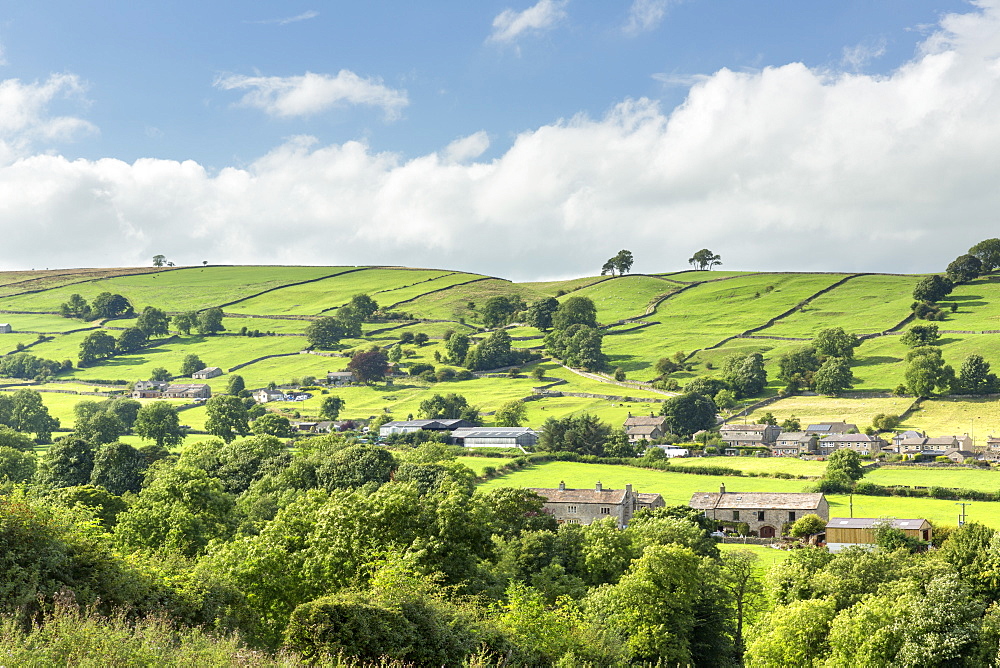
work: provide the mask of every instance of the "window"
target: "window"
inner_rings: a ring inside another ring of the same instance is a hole
[[[567,505],[567,512],[570,513],[574,513],[574,514],[578,512],[577,506],[573,505],[569,505],[568,507]]]
[[[789,511],[788,516],[788,521],[793,522],[796,520],[796,515],[794,511]]]
[[[567,525],[568,524],[580,524],[580,520],[578,519],[573,518],[566,520]]]
[[[765,511],[757,511],[756,513],[757,517],[757,521],[764,521],[765,517]]]
[[[738,510],[734,510],[733,513],[733,521],[739,521],[740,519],[740,514]]]
[[[601,507],[600,512],[603,515],[610,515],[610,507]]]

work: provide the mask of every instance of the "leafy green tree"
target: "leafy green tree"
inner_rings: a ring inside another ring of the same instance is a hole
[[[140,451],[125,443],[115,442],[100,446],[95,454],[93,467],[90,478],[90,483],[104,488],[111,493],[119,496],[127,492],[138,493],[142,486],[144,473],[149,464],[147,460]]]
[[[940,337],[937,325],[929,324],[915,324],[900,338],[901,342],[910,347],[937,345]]]
[[[150,469],[150,479],[128,510],[118,515],[114,535],[116,542],[128,549],[176,552],[188,557],[194,557],[202,553],[212,539],[228,539],[234,528],[234,498],[223,490],[222,482],[193,467],[170,466],[159,462]]]
[[[170,317],[162,310],[151,306],[146,306],[139,316],[136,323],[136,327],[145,333],[147,337],[162,336],[167,336],[169,332]]]
[[[157,254],[153,256],[153,266],[158,267],[163,267],[166,261],[166,256],[161,254]]]
[[[234,374],[229,377],[226,393],[235,396],[243,396],[246,389],[245,381],[241,375],[237,374]]]
[[[379,348],[372,350],[355,352],[347,366],[356,379],[367,384],[384,380],[388,369],[388,359],[385,352]]]
[[[172,447],[181,443],[186,436],[186,432],[181,426],[177,410],[167,401],[156,401],[144,405],[138,410],[133,431],[141,438],[154,441],[159,447]]]
[[[447,358],[454,364],[462,364],[466,358],[471,344],[471,340],[468,335],[461,333],[455,333],[446,341],[445,346],[447,353]]]
[[[526,418],[527,411],[525,403],[520,400],[512,400],[501,405],[497,410],[494,416],[494,421],[497,426],[504,427],[520,427]]]
[[[813,386],[813,378],[815,373],[820,367],[822,363],[814,346],[806,346],[784,354],[779,359],[779,368],[778,379],[785,383],[788,388],[793,392],[803,388],[809,388]]]
[[[969,254],[978,258],[981,263],[983,273],[988,273],[1000,268],[1000,239],[992,238],[979,242],[969,249]]]
[[[592,414],[585,413],[578,415],[572,415],[562,418],[550,418],[545,421],[540,431],[537,449],[541,451],[558,452],[574,452],[580,454],[602,456],[606,445],[612,434],[611,427]]]
[[[667,399],[661,408],[660,414],[666,417],[666,428],[672,433],[680,435],[689,436],[698,431],[713,428],[716,423],[717,408],[711,398],[692,392],[687,393]]]
[[[826,521],[814,513],[810,513],[796,520],[789,533],[794,537],[799,538],[804,538],[815,534],[822,533],[826,527]]]
[[[33,451],[36,444],[29,436],[17,431],[6,425],[0,425],[0,447],[10,448],[25,452]]]
[[[94,464],[94,450],[89,442],[74,436],[69,436],[61,439],[51,446],[45,453],[40,461],[36,475],[36,479],[40,485],[51,488],[68,487],[88,484]]]
[[[199,334],[204,335],[211,335],[224,330],[223,321],[224,314],[221,308],[213,307],[200,312],[197,316],[197,320],[196,324]]]
[[[418,346],[422,346],[426,344],[429,340],[429,336],[424,332],[417,332],[414,337],[414,343]]]
[[[757,424],[761,424],[768,425],[777,426],[777,420],[774,415],[770,412],[766,412],[757,419]]]
[[[558,329],[551,332],[544,339],[546,350],[552,355],[562,360],[567,366],[578,367],[593,371],[599,371],[607,368],[607,357],[602,350],[603,334],[599,329],[577,323],[565,329]]]
[[[402,360],[403,356],[403,351],[401,345],[397,344],[390,348],[387,356],[389,361],[394,363],[398,363]]]
[[[753,622],[765,607],[765,587],[758,562],[760,557],[748,550],[728,550],[721,555],[721,579],[722,585],[728,594],[733,615],[733,642],[736,655],[741,658],[745,650],[745,639],[744,630],[749,623]]]
[[[177,330],[186,335],[190,335],[191,331],[197,327],[198,317],[196,312],[186,312],[173,316],[172,323]]]
[[[700,249],[687,261],[693,266],[700,270],[711,270],[713,266],[722,265],[721,256],[713,253],[708,249]]]
[[[514,314],[527,307],[518,295],[496,295],[490,297],[484,302],[480,312],[480,319],[487,328],[494,328],[506,325]]]
[[[756,635],[748,641],[746,654],[747,664],[751,666],[821,666],[828,653],[827,635],[830,625],[837,613],[836,601],[831,598],[799,600],[775,608],[760,621],[761,626],[768,629],[768,633]]]
[[[960,370],[955,389],[958,393],[976,395],[989,394],[997,392],[1000,386],[997,376],[990,371],[990,365],[981,355],[974,354],[967,356]]]
[[[104,292],[97,295],[94,299],[91,305],[91,316],[95,318],[103,318],[107,319],[131,315],[134,309],[128,299],[121,295]]]
[[[581,296],[571,296],[561,303],[558,309],[553,316],[553,328],[557,330],[564,330],[576,324],[585,325],[592,328],[598,327],[596,307],[594,303],[590,298]]]
[[[700,596],[701,559],[689,549],[674,545],[649,546],[616,585],[595,590],[588,597],[586,604],[593,614],[624,638],[624,647],[629,663],[647,662],[668,665],[701,665],[700,657],[695,656],[691,643],[698,622],[695,605]]]
[[[527,310],[526,319],[526,324],[539,330],[544,332],[552,328],[553,324],[553,316],[558,310],[560,305],[557,299],[551,297],[547,297],[532,303]]]
[[[245,435],[249,433],[248,417],[246,405],[237,397],[229,395],[217,395],[206,402],[206,415],[205,430],[210,434],[220,437],[227,443],[231,442],[237,435]]]
[[[854,356],[854,349],[860,346],[861,342],[857,335],[845,332],[841,327],[822,329],[817,335],[814,341],[814,346],[819,354],[826,357],[836,357],[851,360]]]
[[[50,441],[52,432],[60,426],[59,420],[50,416],[48,409],[42,401],[40,393],[33,390],[24,389],[16,391],[13,395],[10,407],[11,412],[7,425],[20,432],[31,433],[35,434],[36,441],[43,443]]]
[[[78,436],[96,445],[114,442],[126,432],[126,427],[118,416],[108,412],[100,411],[83,420],[78,419],[75,426],[75,431]]]
[[[15,483],[27,482],[34,476],[37,466],[37,458],[31,450],[26,451],[5,445],[0,445],[0,483],[8,482]]]
[[[754,396],[762,392],[767,383],[767,373],[765,369],[763,356],[759,353],[750,353],[746,355],[732,355],[726,358],[723,364],[721,373],[722,377],[730,386],[738,398]]]
[[[948,278],[954,283],[961,283],[975,279],[983,272],[983,265],[981,260],[975,256],[968,253],[957,258],[948,265],[946,272]]]
[[[371,319],[379,307],[378,303],[367,294],[358,294],[351,298],[349,305],[362,320],[366,321]]]
[[[129,328],[121,332],[115,344],[115,352],[125,354],[136,352],[146,345],[148,341],[147,336],[141,329],[135,328]]]
[[[346,336],[345,327],[341,321],[332,317],[324,317],[310,323],[306,328],[305,333],[309,347],[327,349],[335,347],[340,340]]]
[[[116,342],[113,336],[101,330],[97,330],[89,333],[82,341],[80,345],[79,360],[81,365],[89,364],[95,361],[109,357],[113,355],[116,349]]]
[[[797,432],[801,430],[801,423],[799,419],[795,416],[791,416],[780,423],[780,426],[783,432]]]
[[[334,395],[328,395],[322,400],[320,407],[320,415],[330,420],[337,420],[346,403],[341,397]]]
[[[919,281],[914,288],[913,294],[913,298],[919,302],[923,302],[934,303],[942,299],[952,292],[954,285],[952,281],[948,278],[936,274],[924,278]]]
[[[281,438],[291,438],[295,436],[295,431],[290,422],[286,417],[273,413],[266,413],[250,423],[251,432],[257,435],[269,435]]]
[[[885,432],[894,430],[900,422],[900,416],[888,414],[880,413],[874,416],[872,420],[872,426],[878,431]]]
[[[916,395],[923,397],[930,396],[936,390],[946,391],[955,383],[955,376],[953,368],[945,363],[940,348],[931,346],[917,347],[908,352],[906,357],[907,365],[904,374],[907,388]]]
[[[849,363],[846,359],[838,357],[829,357],[823,363],[815,374],[813,380],[813,386],[818,393],[830,396],[835,396],[850,388],[854,379]]]
[[[479,423],[480,419],[478,407],[470,405],[465,396],[454,393],[447,394],[435,394],[430,398],[421,402],[419,406],[419,414],[426,419],[463,419],[473,423]]]
[[[180,376],[189,376],[202,369],[206,368],[205,363],[195,354],[188,354],[183,359],[180,371]]]
[[[864,475],[864,470],[861,463],[860,455],[854,450],[844,448],[834,451],[828,458],[824,476],[830,477],[837,473],[840,473],[855,481],[861,479]]]
[[[140,402],[127,397],[119,397],[110,401],[103,405],[103,410],[117,417],[123,424],[127,433],[131,432],[137,418],[138,412],[142,406]]]
[[[85,299],[80,294],[72,294],[67,302],[60,305],[60,313],[63,317],[76,318],[86,320],[90,320],[91,308]]]
[[[608,260],[602,267],[601,275],[605,275],[609,273],[614,277],[616,269],[619,275],[623,275],[629,271],[633,263],[633,256],[631,252],[627,250],[621,250],[613,257]]]
[[[342,338],[359,338],[362,334],[362,328],[363,318],[356,310],[349,305],[346,305],[337,309],[333,316],[334,320],[340,325],[342,333]]]
[[[728,410],[734,408],[737,404],[737,400],[733,391],[728,389],[721,389],[714,397],[714,401],[718,409],[723,410]]]

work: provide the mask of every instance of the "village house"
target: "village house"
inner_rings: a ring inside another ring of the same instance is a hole
[[[211,388],[206,384],[169,384],[161,393],[160,397],[164,399],[207,399],[211,397]]]
[[[819,440],[817,446],[818,454],[826,456],[839,449],[850,449],[863,456],[876,455],[880,454],[883,448],[888,445],[887,441],[876,436],[858,433],[845,433],[841,434],[832,434]]]
[[[335,372],[327,372],[327,381],[328,385],[341,386],[349,385],[355,382],[355,378],[352,372],[348,371],[339,371]]]
[[[763,538],[773,538],[781,535],[783,526],[794,522],[808,514],[816,514],[825,520],[829,520],[829,505],[823,493],[749,493],[727,492],[723,483],[718,493],[698,492],[693,494],[689,503],[690,507],[704,512],[705,516],[711,519],[731,523],[746,523],[749,527],[749,531]]]
[[[926,519],[894,519],[890,520],[874,518],[831,518],[826,526],[826,544],[829,551],[835,553],[849,547],[862,546],[873,547],[876,543],[873,530],[877,524],[887,522],[894,528],[902,530],[906,535],[924,541],[931,541],[933,533],[931,524]]]
[[[986,440],[985,446],[980,453],[980,457],[988,461],[1000,461],[1000,437],[996,437],[989,435]]]
[[[223,370],[218,367],[207,367],[193,373],[191,377],[194,379],[206,380],[223,375]]]
[[[379,435],[383,438],[393,434],[410,433],[422,430],[445,432],[452,432],[458,429],[475,427],[473,423],[463,419],[421,419],[419,420],[393,421],[383,424],[379,429]]]
[[[277,401],[285,401],[285,395],[282,391],[275,389],[269,389],[265,388],[254,391],[251,395],[256,402],[262,404]]]
[[[469,427],[457,429],[451,432],[450,442],[455,445],[467,447],[493,447],[506,448],[513,447],[518,448],[532,447],[538,442],[538,433],[529,427]]]
[[[818,437],[802,432],[781,432],[776,438],[775,443],[770,448],[772,456],[776,456],[795,457],[807,454],[816,454]]]
[[[665,504],[660,494],[636,494],[630,484],[619,490],[605,489],[598,481],[593,489],[569,489],[561,481],[558,488],[528,488],[545,499],[544,509],[552,514],[559,524],[567,523],[588,525],[597,520],[613,517],[620,529],[627,526],[634,514],[641,509],[663,507]]]
[[[667,434],[665,416],[654,416],[651,412],[649,416],[632,416],[630,413],[623,426],[626,432],[630,444],[635,444],[643,440],[649,441],[658,440]]]
[[[898,447],[900,453],[909,455],[942,456],[952,450],[966,450],[971,451],[973,447],[972,439],[966,434],[961,437],[954,436],[906,438],[901,440]]]
[[[804,431],[808,434],[814,434],[822,437],[834,434],[841,434],[856,433],[859,431],[856,424],[841,422],[822,422],[808,425]]]
[[[976,460],[980,457],[979,453],[967,450],[954,449],[946,452],[944,456],[948,457],[953,463],[962,464],[968,459]]]
[[[744,447],[753,447],[768,448],[774,444],[781,430],[776,425],[754,424],[725,424],[720,429],[720,439],[724,442],[726,447],[734,450],[725,454],[737,454],[735,448]]]
[[[908,430],[895,434],[892,438],[892,447],[896,453],[901,452],[901,448],[900,447],[903,441],[907,439],[920,438],[926,437],[926,434],[918,431]]]
[[[133,384],[133,389],[130,395],[133,399],[154,398],[159,398],[163,390],[170,384],[166,381],[143,380],[137,381]]]

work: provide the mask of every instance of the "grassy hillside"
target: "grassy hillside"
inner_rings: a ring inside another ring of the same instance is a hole
[[[416,319],[365,324],[363,338],[344,342],[344,348],[393,344],[404,332],[426,333],[432,340],[424,347],[413,347],[406,361],[436,364],[434,353],[444,353],[443,338],[449,330],[476,334],[482,305],[494,295],[518,295],[528,303],[549,296],[587,296],[595,301],[600,321],[608,325],[604,347],[613,365],[622,367],[630,380],[653,380],[656,360],[680,352],[690,355],[691,370],[673,375],[682,385],[695,377],[716,375],[728,355],[762,352],[770,379],[766,394],[778,393],[777,360],[785,352],[807,344],[822,327],[838,326],[857,333],[879,332],[899,324],[908,315],[912,287],[919,276],[692,271],[619,277],[598,276],[520,284],[497,278],[447,270],[386,267],[198,267],[86,269],[0,273],[0,322],[10,322],[15,333],[0,335],[0,353],[14,352],[19,344],[43,358],[76,360],[82,339],[101,324],[61,318],[53,313],[75,292],[90,300],[103,291],[125,294],[139,310],[148,304],[174,312],[224,305],[227,331],[256,330],[282,336],[181,336],[65,375],[66,379],[134,381],[160,366],[176,373],[185,355],[195,353],[207,364],[230,368],[270,355],[238,370],[252,388],[342,369],[347,360],[300,354],[309,322],[346,303],[354,294],[367,293],[385,306]],[[488,412],[507,400],[528,396],[535,380],[492,378],[439,385],[408,379],[392,390],[351,387],[345,417],[370,417],[386,411],[405,418],[428,395],[444,391],[460,392]],[[962,330],[942,336],[944,358],[957,369],[968,354],[978,353],[1000,369],[1000,334],[980,333],[999,325],[1000,277],[987,277],[956,288],[953,298],[959,308],[938,325],[944,330]],[[906,426],[943,433],[964,433],[974,423],[977,434],[1000,433],[1000,414],[993,401],[934,400],[907,418]],[[843,399],[795,397],[765,408],[780,418],[793,414],[804,420],[847,419],[865,427],[877,412],[897,413],[910,404],[908,399]],[[906,351],[898,336],[881,336],[864,341],[853,364],[857,390],[890,392],[903,381]],[[527,403],[529,422],[537,426],[549,417],[590,411],[618,424],[630,412],[657,411],[659,406],[603,398],[555,397]],[[568,381],[556,389],[571,392],[664,399],[664,395],[626,388],[582,377],[548,361],[544,365],[546,377]],[[510,332],[519,347],[540,347],[542,333],[530,327],[513,327]],[[129,327],[135,320],[115,320],[105,327]],[[624,319],[642,319],[643,324],[616,325]],[[309,402],[298,409],[303,416],[315,408]],[[65,398],[51,400],[65,410]],[[54,338],[36,344],[39,334]],[[225,386],[228,375],[212,383]]]

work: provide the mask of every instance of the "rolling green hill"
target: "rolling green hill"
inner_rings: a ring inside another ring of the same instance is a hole
[[[139,311],[149,304],[173,313],[222,306],[227,332],[213,337],[173,335],[138,352],[66,372],[60,379],[86,382],[142,379],[156,366],[176,373],[185,355],[195,353],[208,365],[239,369],[250,387],[286,383],[344,368],[346,358],[298,354],[305,346],[304,332],[309,323],[345,304],[354,295],[365,292],[404,319],[365,324],[363,338],[344,342],[344,349],[393,344],[403,332],[426,333],[431,339],[425,346],[411,346],[406,362],[425,362],[438,366],[434,353],[445,354],[443,340],[449,330],[477,333],[482,305],[493,295],[516,295],[528,303],[546,297],[586,296],[594,300],[600,321],[607,326],[604,347],[613,367],[621,367],[632,381],[652,381],[656,360],[682,351],[689,356],[690,370],[672,375],[683,385],[694,377],[715,375],[728,355],[762,352],[771,380],[765,394],[776,394],[781,385],[774,379],[780,354],[807,344],[822,328],[836,326],[868,336],[896,328],[907,318],[917,276],[854,274],[687,271],[654,275],[599,276],[529,283],[448,270],[389,267],[200,266],[179,268],[83,269],[0,273],[0,322],[10,322],[15,332],[0,335],[0,353],[13,353],[19,345],[44,358],[76,360],[81,339],[102,323],[59,318],[58,307],[76,292],[90,301],[103,291],[124,294]],[[522,373],[520,378],[497,377],[439,384],[406,378],[391,388],[361,387],[345,389],[346,417],[366,418],[386,411],[399,418],[414,412],[420,401],[436,392],[459,392],[488,412],[505,401],[529,396],[535,382]],[[938,325],[944,330],[942,349],[945,359],[957,369],[968,354],[977,353],[1000,369],[1000,335],[984,332],[999,325],[1000,277],[988,276],[955,288],[954,301],[959,307]],[[528,420],[537,426],[548,417],[587,411],[618,423],[629,413],[659,409],[656,404],[620,400],[625,396],[664,400],[665,395],[578,376],[553,362],[544,362],[545,376],[566,381],[553,389],[602,397],[548,397],[528,404]],[[947,400],[925,401],[920,411],[907,416],[905,426],[945,433],[964,432],[971,420],[977,434],[1000,433],[1000,413],[994,401]],[[868,337],[855,354],[856,391],[888,393],[903,381],[905,349],[897,335]],[[901,412],[912,400],[794,397],[761,410],[815,420],[849,418],[864,428],[876,412]],[[516,325],[509,331],[517,347],[541,347],[542,332]],[[64,395],[52,400],[53,411],[69,420],[72,406]],[[135,321],[122,318],[102,324],[112,335]],[[316,411],[319,399],[294,407],[304,417]],[[238,336],[241,329],[276,334],[256,337]],[[223,388],[229,374],[211,384]]]

